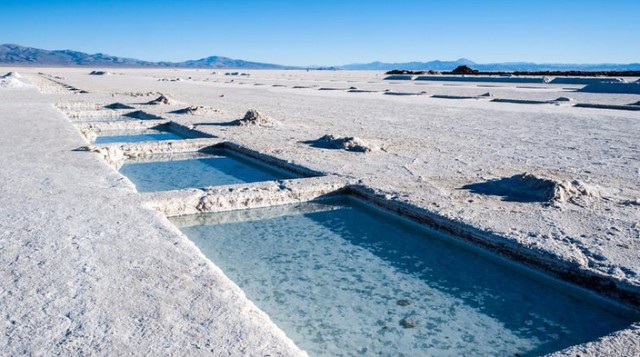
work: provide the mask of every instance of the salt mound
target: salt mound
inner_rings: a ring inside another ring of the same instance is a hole
[[[104,108],[117,110],[118,109],[136,109],[133,107],[122,103],[116,102],[117,103],[112,103],[104,106]]]
[[[249,109],[246,113],[242,119],[236,121],[237,125],[240,126],[258,125],[265,126],[270,126],[279,124],[279,122],[254,109]]]
[[[137,119],[145,120],[158,119],[162,119],[162,117],[152,114],[139,110],[137,111],[131,112],[124,115],[126,117]]]
[[[316,140],[311,141],[307,142],[313,146],[318,147],[332,149],[341,149],[354,152],[371,152],[372,148],[363,140],[359,138],[355,137],[337,137],[331,134],[327,134]]]
[[[553,203],[563,203],[568,202],[578,204],[585,199],[594,198],[600,198],[600,192],[597,188],[577,180],[573,180],[571,181],[555,181],[554,191],[550,201]]]
[[[493,96],[493,94],[489,92],[487,92],[485,93],[480,95],[477,97],[488,98],[492,98]]]
[[[152,105],[170,105],[177,104],[178,102],[162,94],[160,96],[155,99],[148,102],[145,104]]]
[[[89,73],[89,75],[111,75],[111,73],[106,71],[98,71],[94,70]]]
[[[18,79],[14,77],[10,77],[8,78],[4,78],[0,79],[0,88],[22,88],[28,86],[28,85],[22,82]]]
[[[504,201],[521,202],[540,202],[555,205],[569,203],[580,205],[588,199],[601,197],[599,190],[578,180],[567,181],[547,178],[528,173],[525,173],[507,177],[491,180],[485,182],[469,184],[462,187],[478,194],[501,196]]]
[[[6,74],[1,76],[0,77],[0,88],[22,88],[29,87],[30,85],[18,79],[23,77],[22,76],[16,72],[10,72]]]
[[[203,106],[191,106],[187,107],[170,112],[170,113],[177,114],[183,114],[196,115],[209,113],[216,112],[220,112],[218,111],[220,110],[209,107]]]
[[[0,78],[7,78],[11,77],[18,78],[22,78],[22,74],[21,76],[18,72],[8,72],[7,74],[0,76]]]

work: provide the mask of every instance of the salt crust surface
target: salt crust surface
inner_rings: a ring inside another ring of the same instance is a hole
[[[356,179],[390,198],[406,201],[458,222],[462,222],[508,238],[524,246],[553,254],[640,289],[640,209],[638,204],[640,175],[639,112],[432,98],[425,96],[382,96],[384,90],[473,97],[490,91],[494,98],[548,101],[567,95],[579,103],[628,105],[639,101],[638,95],[576,92],[581,86],[541,84],[530,85],[466,83],[386,83],[381,72],[334,72],[255,71],[241,82],[201,71],[185,71],[181,83],[156,81],[160,76],[175,76],[181,71],[123,70],[120,76],[89,76],[84,69],[19,69],[22,75],[42,91],[3,89],[0,96],[0,118],[7,133],[0,142],[2,148],[0,241],[4,268],[0,301],[5,317],[0,350],[22,352],[96,353],[150,351],[171,355],[215,349],[218,355],[276,354],[293,355],[302,353],[182,236],[159,214],[143,208],[142,197],[97,155],[70,150],[87,144],[79,133],[50,103],[81,102],[104,105],[119,102],[134,106],[142,101],[135,93],[170,93],[182,103],[220,108],[219,112],[197,117],[169,114],[164,106],[137,106],[151,113],[312,169]],[[467,185],[491,182],[525,173],[556,183],[567,192],[585,192],[584,199],[562,199],[556,204],[509,199],[505,195],[462,189]],[[620,355],[639,354],[637,327],[561,353],[568,355]],[[329,133],[360,137],[382,149],[365,155],[339,150],[321,150],[302,143]],[[241,116],[252,107],[283,123],[275,127],[234,127],[222,124]],[[39,71],[63,77],[67,84],[89,90],[89,94],[71,94],[38,75]],[[319,91],[317,87],[354,87],[375,92]]]
[[[0,196],[2,200],[0,207],[0,304],[2,311],[0,346],[3,355],[152,355],[175,356],[193,355],[238,356],[254,355],[291,356],[304,355],[218,268],[209,263],[189,241],[159,213],[144,208],[132,186],[97,155],[73,150],[86,143],[81,135],[43,96],[34,91],[0,92],[0,122],[4,129],[0,147]]]

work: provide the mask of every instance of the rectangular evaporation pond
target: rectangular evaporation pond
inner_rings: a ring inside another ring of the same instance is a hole
[[[203,187],[297,178],[301,176],[287,171],[275,168],[224,149],[216,149],[206,153],[192,153],[165,155],[153,155],[143,161],[135,161],[127,162],[118,170],[133,182],[139,192],[145,192],[175,190],[190,188],[205,188]]]
[[[183,137],[170,131],[166,130],[146,129],[148,130],[130,130],[108,131],[101,132],[95,139],[95,144],[120,143],[128,143],[150,141],[177,140],[186,139]]]
[[[213,263],[220,267],[296,344],[313,356],[364,355],[409,356],[537,356],[589,341],[629,326],[636,315],[625,308],[580,289],[569,286],[441,234],[372,208],[353,199],[346,198],[302,204],[170,218]]]
[[[94,122],[112,122],[131,121],[138,120],[140,119],[136,119],[122,116],[117,116],[119,117],[91,117],[73,118],[72,121],[76,121],[89,123]]]

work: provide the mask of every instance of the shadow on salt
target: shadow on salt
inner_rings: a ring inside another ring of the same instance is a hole
[[[133,143],[153,141],[179,140],[201,138],[209,138],[214,136],[203,133],[183,129],[171,123],[154,126],[154,127],[143,129],[104,130],[97,133],[96,137],[91,140],[94,144],[127,143]]]

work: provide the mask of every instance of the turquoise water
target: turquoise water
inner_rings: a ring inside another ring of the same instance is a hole
[[[220,150],[213,154],[162,155],[152,156],[149,161],[139,162],[134,161],[126,163],[120,168],[120,172],[132,181],[139,192],[145,192],[175,190],[189,188],[201,188],[213,186],[296,178],[297,176],[291,173],[273,168],[225,151]]]
[[[77,118],[73,118],[72,121],[91,122],[111,122],[130,121],[138,120],[136,119],[122,116],[118,117],[89,117]]]
[[[177,140],[184,139],[184,138],[172,132],[150,129],[149,130],[139,131],[122,131],[104,132],[100,135],[96,137],[95,142],[96,144],[119,143],[128,143],[150,141]]]
[[[632,313],[575,288],[571,288],[476,249],[453,242],[443,235],[417,227],[349,199],[230,212],[177,217],[171,219],[213,263],[220,267],[296,344],[313,356],[537,356],[591,340],[628,326],[633,320]]]

